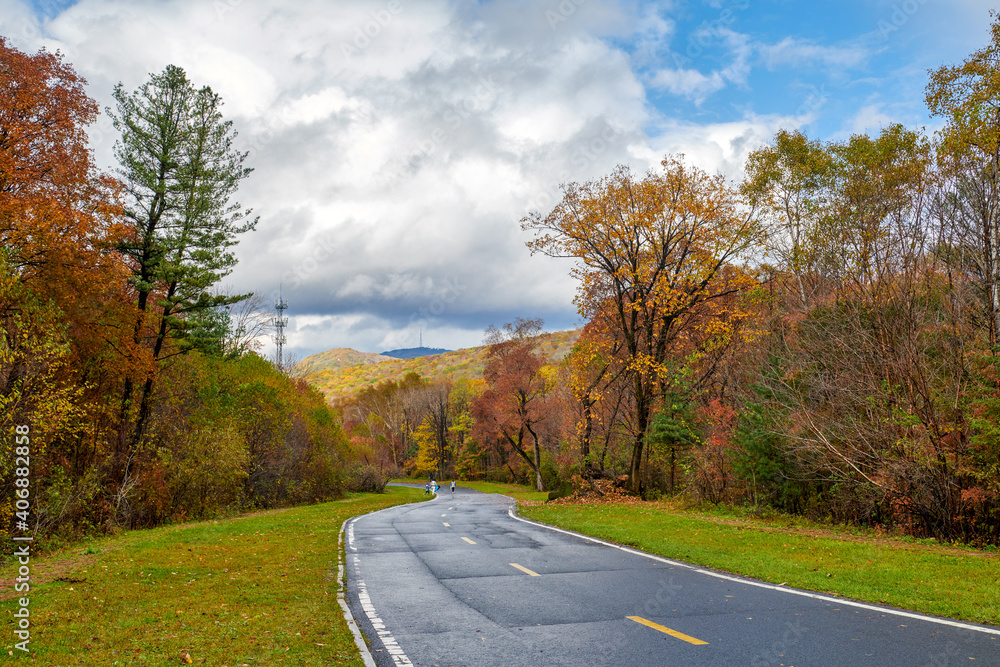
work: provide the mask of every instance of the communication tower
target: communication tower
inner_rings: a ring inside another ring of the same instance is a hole
[[[288,307],[287,300],[280,296],[279,290],[279,296],[275,301],[275,308],[277,316],[272,319],[272,323],[276,331],[274,338],[276,345],[276,364],[279,369],[283,369],[282,352],[283,346],[286,342],[286,338],[284,334],[284,329],[288,322],[288,318],[284,316],[284,312]]]

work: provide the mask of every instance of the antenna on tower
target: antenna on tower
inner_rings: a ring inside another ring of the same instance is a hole
[[[283,361],[282,356],[283,346],[286,342],[286,338],[284,334],[284,329],[288,322],[288,318],[284,316],[284,312],[288,307],[288,303],[281,295],[281,291],[279,286],[279,295],[275,302],[276,317],[272,319],[272,324],[276,330],[276,334],[274,338],[276,345],[276,364],[279,370],[283,370]]]

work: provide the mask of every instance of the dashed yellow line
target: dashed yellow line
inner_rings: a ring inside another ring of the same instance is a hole
[[[477,543],[467,537],[462,536],[464,537],[460,538],[470,544],[474,545]]]
[[[508,563],[513,567],[531,576],[542,576],[537,573],[531,570],[516,563]]]
[[[450,524],[446,522],[443,522],[443,525],[446,527],[450,527]]]
[[[708,642],[689,636],[638,616],[629,616],[628,619],[636,622],[692,644],[697,645],[707,645]]]

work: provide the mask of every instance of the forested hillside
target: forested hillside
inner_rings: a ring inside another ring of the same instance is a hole
[[[294,368],[295,375],[321,391],[331,400],[343,400],[358,391],[386,381],[398,381],[408,374],[415,373],[426,380],[455,382],[461,380],[471,380],[481,376],[484,365],[485,348],[477,347],[406,359],[398,359],[358,352],[345,348],[339,348],[307,357]],[[542,334],[539,338],[539,348],[542,354],[553,361],[558,361],[568,353],[580,334],[579,330]],[[350,365],[350,360],[361,360]]]
[[[452,351],[441,348],[435,348],[419,347],[417,348],[408,348],[385,351],[381,353],[384,356],[401,359],[406,359],[440,354]]]
[[[377,353],[366,353],[347,348],[336,348],[308,356],[294,366],[293,373],[297,376],[305,376],[327,370],[340,369],[356,366],[379,364],[394,359]]]

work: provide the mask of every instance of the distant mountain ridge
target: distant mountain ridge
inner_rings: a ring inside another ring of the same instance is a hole
[[[419,347],[415,348],[396,349],[379,353],[380,355],[398,359],[407,359],[433,355],[451,352],[450,350],[439,348]]]
[[[485,362],[486,347],[475,347],[404,359],[340,348],[307,357],[296,366],[296,374],[321,391],[330,402],[350,397],[353,393],[387,380],[397,381],[410,372],[415,372],[426,379],[455,381],[463,378],[470,379],[481,378]],[[558,363],[568,354],[579,337],[581,329],[543,334],[539,337],[539,352],[551,363]],[[342,360],[353,358],[347,352],[355,353],[361,361],[354,365],[345,365]]]
[[[360,352],[350,348],[336,348],[308,356],[300,361],[295,367],[296,375],[301,376],[325,370],[365,365],[376,364],[392,360],[394,358],[374,353]]]

